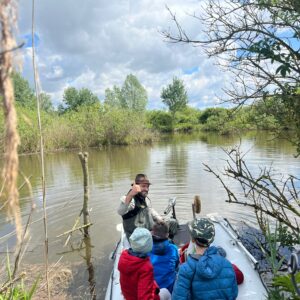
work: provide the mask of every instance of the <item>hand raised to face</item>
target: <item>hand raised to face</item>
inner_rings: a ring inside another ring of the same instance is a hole
[[[130,192],[131,195],[134,196],[139,193],[141,192],[141,188],[139,184],[136,184],[135,182],[132,184],[132,188]]]

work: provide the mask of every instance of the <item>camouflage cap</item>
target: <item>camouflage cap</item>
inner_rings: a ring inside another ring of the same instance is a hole
[[[189,223],[189,230],[192,238],[195,239],[196,243],[200,246],[208,247],[213,241],[215,236],[215,228],[213,222],[209,219],[205,218],[201,218],[199,219],[195,219]]]

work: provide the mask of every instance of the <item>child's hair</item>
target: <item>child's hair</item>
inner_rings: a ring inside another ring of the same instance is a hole
[[[167,223],[162,221],[163,222],[155,223],[152,229],[152,236],[153,236],[159,239],[164,239],[168,238],[169,234],[169,228]]]

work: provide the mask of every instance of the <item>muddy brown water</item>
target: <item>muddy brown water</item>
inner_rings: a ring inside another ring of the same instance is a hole
[[[60,234],[71,229],[82,207],[83,199],[83,178],[81,165],[76,151],[45,154],[46,172],[46,192],[49,244],[49,261],[53,264],[60,259],[60,264],[65,264],[72,269],[72,279],[66,288],[68,299],[89,299],[90,287],[95,284],[96,299],[103,299],[112,264],[108,256],[113,250],[119,238],[115,228],[122,218],[116,213],[120,196],[127,192],[136,173],[146,173],[152,183],[149,194],[153,207],[159,212],[163,212],[169,197],[177,197],[176,213],[178,218],[187,220],[192,217],[191,206],[194,195],[200,195],[202,203],[202,214],[217,212],[235,223],[246,219],[250,225],[255,225],[255,219],[251,211],[245,207],[225,203],[227,198],[223,188],[213,175],[204,171],[203,162],[222,172],[225,165],[226,156],[222,148],[228,149],[240,143],[249,167],[255,174],[260,166],[272,166],[278,173],[300,175],[300,161],[293,156],[295,149],[286,141],[277,139],[267,133],[250,133],[243,136],[226,137],[215,134],[201,134],[168,136],[162,141],[151,145],[135,146],[109,147],[101,149],[89,149],[90,219],[93,224],[90,230],[90,247],[87,249],[80,233],[73,233],[69,246],[63,247],[66,237],[56,238]],[[36,210],[33,215],[33,223],[30,227],[30,240],[27,251],[23,259],[24,264],[42,264],[44,255],[43,249],[44,241],[42,214],[42,197],[40,167],[40,158],[36,155],[20,156],[20,167],[23,173],[30,178]],[[14,235],[10,234],[14,229],[12,224],[8,223],[2,210],[0,213],[0,242],[1,260],[4,264],[6,249],[12,249],[15,241]],[[21,209],[24,223],[30,210],[31,200],[28,195],[28,191],[25,186],[21,191]],[[242,192],[236,182],[230,182],[232,189],[238,193]],[[86,261],[87,253],[90,253],[90,260]],[[91,269],[93,276],[91,284]]]

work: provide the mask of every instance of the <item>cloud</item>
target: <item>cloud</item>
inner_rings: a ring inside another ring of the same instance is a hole
[[[39,72],[43,89],[51,95],[55,104],[61,102],[63,91],[66,87],[71,86],[78,88],[87,87],[99,96],[103,101],[105,89],[110,88],[114,85],[121,85],[129,73],[135,74],[148,92],[149,100],[148,107],[152,109],[164,107],[160,98],[161,89],[173,80],[174,75],[183,79],[186,85],[191,105],[197,107],[205,107],[214,104],[215,94],[220,94],[223,81],[218,70],[213,64],[198,48],[191,45],[168,43],[162,38],[161,31],[166,29],[175,30],[166,5],[174,12],[185,28],[194,36],[198,35],[201,31],[201,24],[188,15],[200,9],[200,1],[192,0],[181,1],[175,0],[165,2],[158,0],[117,0],[105,1],[87,0],[79,2],[73,0],[53,1],[41,1],[36,4],[35,20],[36,36],[40,39],[36,49]],[[20,39],[31,34],[31,8],[27,1],[20,0],[19,23]],[[24,76],[31,81],[32,67],[30,60],[30,53],[24,48]]]

